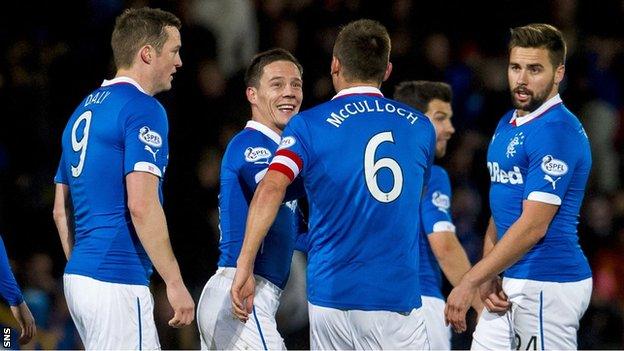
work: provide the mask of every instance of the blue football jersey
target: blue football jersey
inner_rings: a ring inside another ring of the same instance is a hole
[[[0,294],[7,302],[11,306],[19,306],[23,301],[23,296],[11,270],[6,250],[1,235],[0,237]]]
[[[420,199],[423,187],[428,178],[435,151],[435,132],[428,118],[406,105],[384,98],[378,89],[371,87],[356,87],[343,90],[332,100],[299,114],[291,119],[284,131],[282,141],[270,168],[281,172],[293,179],[299,175],[303,178],[310,208],[308,240],[308,299],[312,304],[339,309],[382,310],[405,312],[421,306],[418,261],[419,240],[418,235]]]
[[[220,230],[221,234],[219,246],[221,253],[218,265],[222,267],[235,267],[243,243],[248,209],[257,185],[266,173],[270,162],[275,153],[280,141],[280,136],[268,127],[256,121],[249,121],[245,129],[236,135],[229,143],[222,160],[220,179],[219,210],[220,216]],[[289,188],[286,200],[292,200],[281,205],[276,219],[264,240],[255,261],[254,273],[265,278],[280,288],[284,288],[288,279],[297,230],[297,224],[295,215],[296,203],[293,199],[303,195],[303,185],[294,183]]]
[[[525,116],[519,118],[513,110],[504,115],[497,127],[488,150],[487,163],[491,179],[490,204],[499,240],[522,213],[522,200],[537,201],[560,206],[544,237],[516,263],[505,271],[506,277],[544,281],[567,282],[582,280],[591,277],[591,270],[578,242],[577,228],[579,212],[592,163],[589,140],[579,120],[563,105],[558,95],[545,102],[540,108]]]
[[[150,172],[162,180],[168,160],[168,123],[165,110],[155,98],[146,94],[134,80],[126,77],[119,77],[104,83],[82,101],[70,118],[62,136],[62,155],[54,182],[69,185],[74,212],[75,243],[64,273],[82,275],[106,282],[147,285],[152,271],[152,264],[137,235],[132,223],[127,204],[125,176],[132,171]],[[159,195],[162,203],[162,189],[159,187]]]
[[[419,233],[420,239],[420,277],[421,291],[422,295],[444,299],[441,289],[442,285],[442,275],[440,267],[436,258],[432,250],[428,239],[428,235],[438,232],[446,231],[455,232],[455,228],[452,222],[451,215],[451,201],[452,197],[449,177],[446,171],[440,166],[434,165],[431,171],[431,177],[425,189],[425,193],[421,201],[421,224]]]

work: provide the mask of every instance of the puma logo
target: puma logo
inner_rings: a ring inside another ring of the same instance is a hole
[[[144,150],[145,150],[149,152],[153,155],[154,161],[155,163],[156,161],[156,154],[161,150],[157,149],[156,151],[152,151],[154,150],[150,147],[151,146],[145,145]]]
[[[556,182],[560,180],[562,178],[560,177],[554,179],[549,175],[544,175],[544,179],[550,182],[554,191],[556,188]]]

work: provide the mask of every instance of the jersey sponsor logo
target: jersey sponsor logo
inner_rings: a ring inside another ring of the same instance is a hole
[[[244,153],[246,162],[252,162],[255,164],[269,164],[269,160],[273,154],[269,150],[263,147],[248,147]]]
[[[450,200],[449,196],[438,191],[435,191],[432,195],[432,202],[440,211],[447,212],[450,207]]]
[[[295,138],[291,136],[283,137],[278,148],[278,150],[279,150],[291,147],[292,146],[296,143],[296,139]]]
[[[523,142],[525,137],[523,133],[524,132],[519,132],[511,138],[506,151],[506,157],[509,158],[515,156],[516,152],[516,147],[519,146],[523,145]]]
[[[492,182],[496,182],[500,183],[505,184],[509,183],[513,185],[519,184],[523,184],[523,179],[522,175],[518,166],[513,166],[513,170],[506,171],[501,169],[497,162],[487,162],[487,166],[489,171]]]
[[[139,140],[148,145],[153,147],[160,148],[162,145],[162,140],[161,136],[157,132],[153,131],[147,126],[143,126],[139,131]]]
[[[547,155],[542,158],[541,168],[547,175],[554,176],[561,176],[565,175],[568,171],[568,165],[563,161],[555,158],[551,155]]]

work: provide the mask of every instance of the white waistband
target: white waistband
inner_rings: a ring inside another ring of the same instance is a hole
[[[282,293],[282,289],[281,289],[271,282],[264,278],[256,274],[254,274],[255,279],[257,288],[261,288],[270,290],[274,293],[279,297]],[[232,267],[218,267],[217,271],[216,271],[215,275],[221,275],[229,279],[234,279],[236,268]]]

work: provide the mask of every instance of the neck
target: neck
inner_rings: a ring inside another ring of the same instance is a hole
[[[256,122],[260,123],[269,128],[281,136],[282,134],[282,129],[278,128],[275,124],[271,123],[268,123],[267,119],[263,117],[263,116],[258,110],[258,109],[252,106],[252,117],[251,119]]]
[[[334,79],[334,87],[336,91],[337,92],[338,92],[345,89],[354,87],[359,86],[367,86],[374,87],[379,89],[381,85],[381,84],[376,82],[356,81],[352,82],[348,82],[341,77]]]
[[[148,84],[149,80],[146,75],[139,72],[135,70],[129,69],[119,69],[116,74],[115,78],[124,76],[130,78],[134,80],[144,89],[146,93],[153,97],[154,93],[152,85]]]

